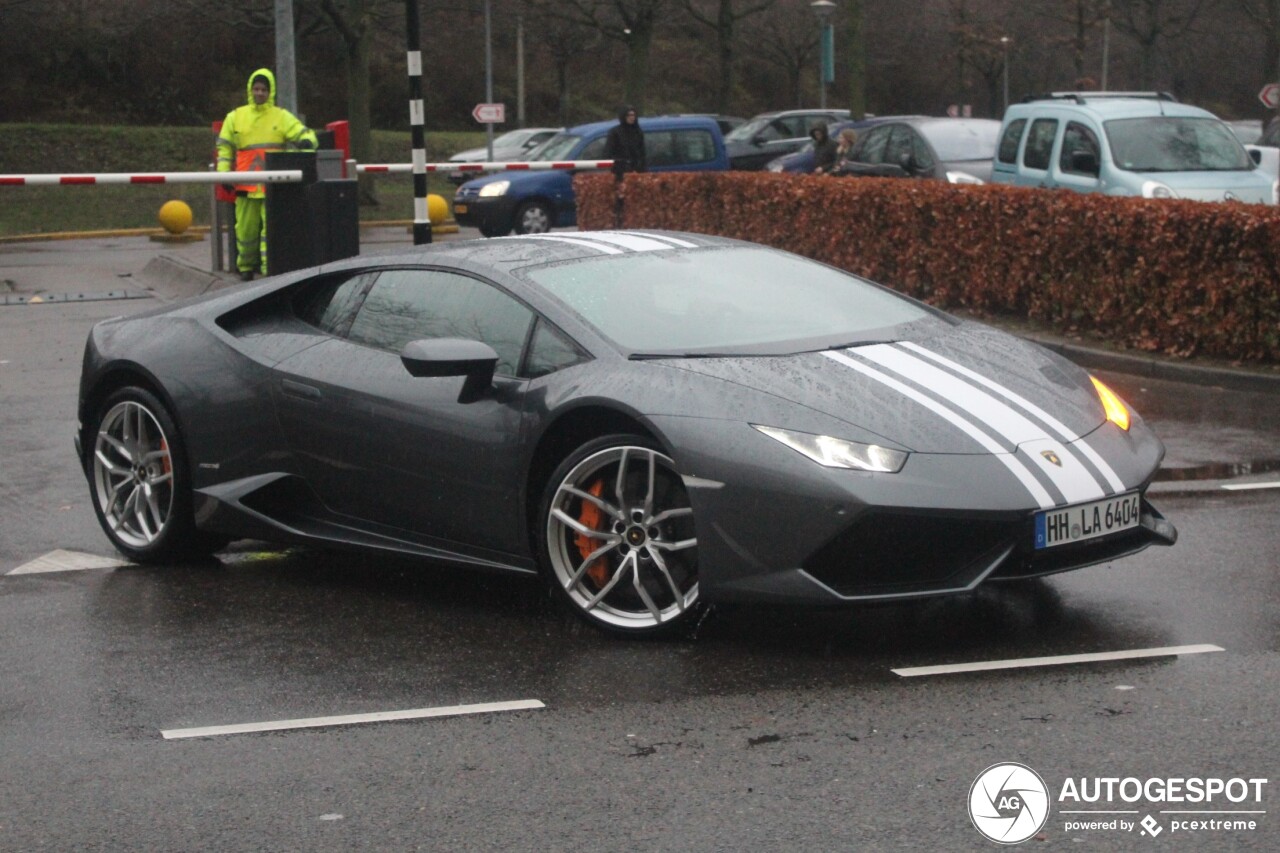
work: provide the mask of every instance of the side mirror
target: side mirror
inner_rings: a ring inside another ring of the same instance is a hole
[[[415,340],[406,344],[401,354],[401,360],[409,374],[415,377],[444,377],[465,376],[466,380],[459,398],[459,402],[470,402],[478,398],[484,390],[491,386],[498,357],[496,351],[489,345],[479,341],[457,338]]]
[[[1248,153],[1249,153],[1250,157],[1255,165],[1261,165],[1261,152],[1256,149],[1250,149]]]
[[[908,175],[913,175],[917,172],[918,167],[914,157],[911,153],[904,153],[899,156],[897,165]]]
[[[1100,174],[1100,166],[1097,154],[1090,150],[1074,150],[1071,155],[1071,166],[1073,171],[1096,177]]]

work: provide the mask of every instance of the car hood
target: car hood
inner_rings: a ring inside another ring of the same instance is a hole
[[[1152,172],[1132,173],[1142,178],[1165,184],[1176,192],[1180,198],[1205,201],[1226,201],[1228,191],[1238,201],[1267,203],[1271,201],[1273,177],[1255,170],[1245,171]]]
[[[781,397],[841,420],[915,452],[958,454],[1012,452],[1020,445],[1049,439],[1067,443],[1090,433],[1106,420],[1102,405],[1085,371],[1044,348],[979,324],[965,323],[927,339],[872,344],[839,350],[772,357],[689,359],[678,362],[682,369]]]

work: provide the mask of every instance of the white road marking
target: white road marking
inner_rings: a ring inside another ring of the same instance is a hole
[[[271,721],[252,723],[165,730],[161,732],[164,739],[176,739],[321,727],[465,715],[520,710],[540,709],[546,707],[540,700],[516,700],[511,701],[347,715]]]
[[[1183,655],[1225,651],[1222,647],[1206,644],[1191,645],[1095,653],[992,661],[895,669],[890,671],[902,677],[911,677],[1006,669],[1036,667],[1082,663]]]
[[[62,572],[101,569],[110,569],[133,565],[123,560],[95,555],[58,549],[20,566],[7,573],[11,575]]]
[[[1273,482],[1268,482],[1241,484],[1225,484],[1221,486],[1222,489],[1235,491],[1242,490],[1269,489],[1276,488],[1280,488],[1280,480]]]

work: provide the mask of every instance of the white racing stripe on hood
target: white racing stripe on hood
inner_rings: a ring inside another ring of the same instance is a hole
[[[606,244],[588,241],[579,238],[547,234],[538,234],[534,235],[524,235],[517,237],[498,239],[534,239],[567,243],[597,250],[605,254],[624,254],[622,250]]]
[[[838,363],[853,369],[913,400],[946,420],[968,435],[1003,464],[1023,485],[1043,510],[1054,507],[1057,503],[1026,466],[1021,459],[1005,450],[1003,446],[986,432],[944,404],[889,376],[840,352],[827,351],[822,354]]]
[[[1041,443],[1050,437],[1044,428],[1036,424],[1004,402],[965,380],[888,343],[858,348],[857,354],[915,383],[964,412],[1007,441],[1015,448],[1025,446],[1024,454],[1063,495],[1069,504],[1104,498],[1108,494],[1076,455],[1063,451],[1055,456],[1060,464],[1055,464],[1039,451],[1047,448]]]
[[[615,232],[603,231],[601,232],[581,232],[577,235],[579,239],[595,241],[633,251],[648,251],[671,250],[674,246],[647,235],[633,234],[622,232]]]
[[[667,235],[654,234],[637,232],[612,232],[622,234],[665,242],[677,247],[686,248],[697,248],[697,244],[681,239]]]
[[[1068,450],[1078,450],[1095,466],[1116,493],[1124,490],[1123,482],[1111,467],[1094,448],[1060,421],[1023,397],[976,372],[912,342],[902,342],[900,346],[943,365],[953,371],[961,374],[1003,396],[1051,428],[1062,441],[1070,443]]]

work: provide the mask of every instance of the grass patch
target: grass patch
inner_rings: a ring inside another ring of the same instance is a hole
[[[66,125],[0,124],[0,174],[204,171],[213,160],[213,137],[210,129],[195,127],[133,127]],[[107,229],[158,227],[157,214],[164,202],[178,198],[191,206],[195,225],[210,223],[212,190],[208,185],[177,185],[0,187],[0,236]],[[412,174],[379,176],[373,179],[380,204],[360,207],[360,220],[413,219]],[[428,160],[443,161],[457,151],[484,144],[484,132],[427,133]],[[405,163],[412,157],[409,132],[375,131],[373,135],[373,163]],[[451,200],[454,188],[443,177],[428,175],[428,189]]]

